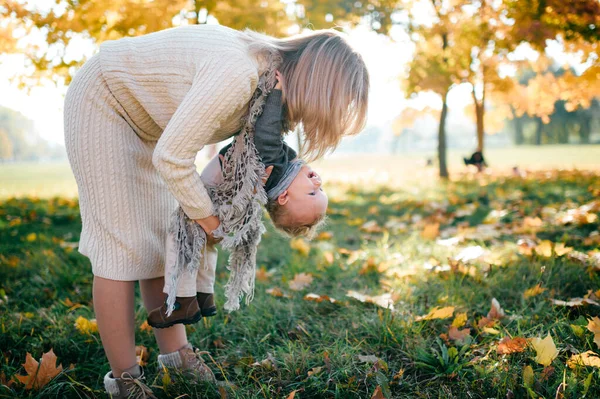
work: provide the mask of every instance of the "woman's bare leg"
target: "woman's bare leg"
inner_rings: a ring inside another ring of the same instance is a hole
[[[135,346],[134,303],[134,293],[135,281],[121,281],[105,279],[94,275],[93,290],[93,301],[100,337],[114,377],[119,377],[125,371],[130,371],[136,364]]]
[[[177,351],[188,343],[184,324],[177,324],[171,327],[163,329],[153,329],[161,354],[165,354]],[[145,280],[140,280],[140,287],[143,301],[145,307],[148,312],[160,306],[164,303],[165,294],[163,292],[164,280],[163,276],[158,278]]]

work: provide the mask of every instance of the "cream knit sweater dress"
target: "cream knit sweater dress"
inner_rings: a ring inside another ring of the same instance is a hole
[[[66,149],[78,187],[82,225],[79,252],[90,258],[94,275],[113,280],[129,281],[154,278],[164,275],[165,242],[170,216],[179,203],[186,214],[194,220],[213,215],[212,204],[194,164],[196,154],[204,145],[223,141],[239,131],[250,100],[265,67],[260,60],[250,54],[242,32],[218,25],[198,25],[174,28],[134,38],[128,38],[102,43],[99,53],[85,63],[75,76],[66,94],[64,112]]]

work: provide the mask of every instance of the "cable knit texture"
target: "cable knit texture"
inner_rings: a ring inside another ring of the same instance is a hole
[[[263,70],[262,62],[249,54],[241,32],[217,25],[179,27],[139,37],[106,42],[100,46],[100,52],[89,60],[75,76],[65,99],[65,141],[70,162],[78,185],[83,226],[78,250],[91,259],[94,275],[115,280],[137,280],[162,276],[164,272],[165,239],[171,214],[178,203],[189,218],[200,219],[214,214],[213,206],[194,164],[196,154],[205,145],[225,140],[240,130],[250,100]]]

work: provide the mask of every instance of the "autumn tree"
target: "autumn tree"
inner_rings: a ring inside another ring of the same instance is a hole
[[[37,84],[40,78],[46,77],[52,80],[63,79],[68,83],[75,67],[79,66],[84,60],[79,50],[82,40],[98,45],[103,41],[144,34],[183,24],[206,23],[209,16],[216,18],[220,23],[236,29],[251,28],[275,35],[283,35],[291,23],[285,14],[284,4],[277,0],[204,1],[198,0],[86,0],[82,1],[68,0],[59,0],[48,8],[43,8],[21,0],[4,0],[0,9],[0,19],[6,21],[0,27],[0,49],[11,45],[7,39],[17,28],[35,31],[44,38],[45,44],[28,43],[23,50],[16,49],[14,45],[9,49],[23,52],[34,68],[33,79],[26,82],[31,85]]]

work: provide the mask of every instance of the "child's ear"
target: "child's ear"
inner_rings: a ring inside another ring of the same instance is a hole
[[[277,201],[280,206],[284,206],[289,201],[288,190],[285,190],[277,199]]]

